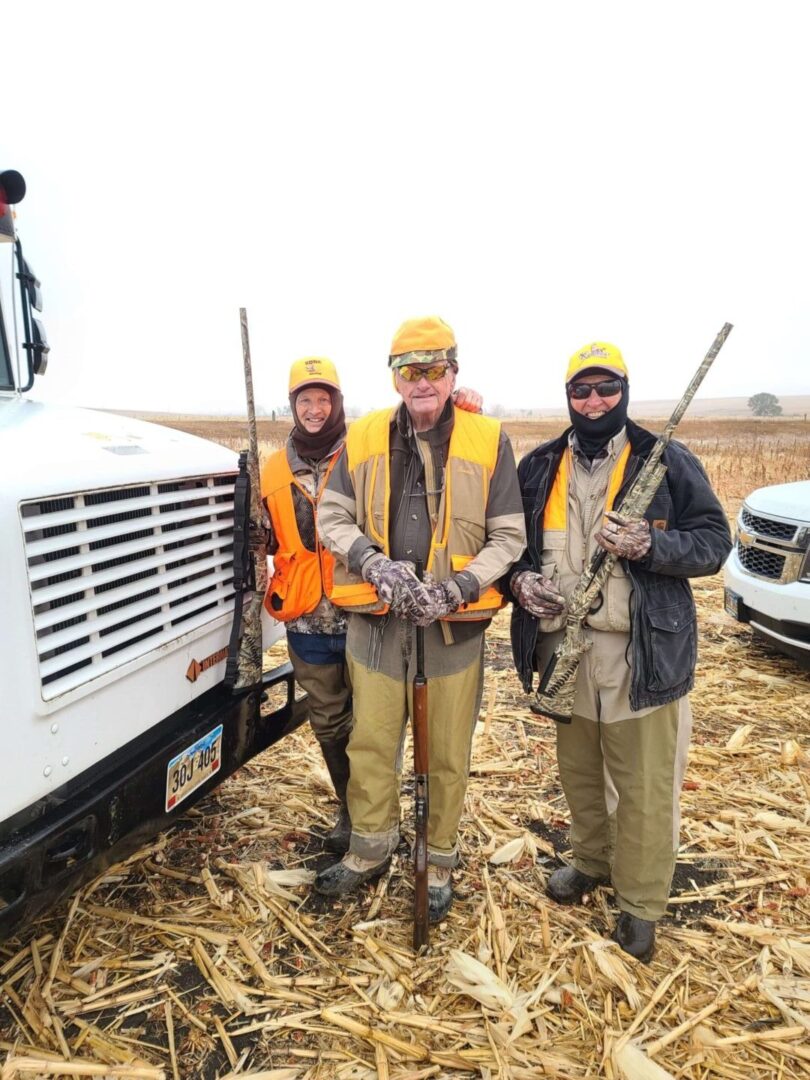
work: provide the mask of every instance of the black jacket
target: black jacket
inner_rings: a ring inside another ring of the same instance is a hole
[[[663,705],[688,693],[693,687],[697,648],[696,611],[688,578],[718,573],[733,546],[726,517],[698,459],[683,444],[672,442],[663,455],[668,470],[645,516],[651,523],[652,547],[643,560],[621,561],[632,582],[630,659],[632,670],[630,704],[633,710]],[[528,538],[528,550],[507,576],[522,570],[541,571],[543,512],[560,462],[568,445],[569,429],[561,437],[541,445],[520,461],[518,471]],[[513,656],[526,693],[532,692],[536,668],[535,651],[538,629],[537,620],[513,601],[511,628]],[[616,501],[616,508],[654,445],[657,437],[628,419],[626,431],[632,448],[622,487]]]

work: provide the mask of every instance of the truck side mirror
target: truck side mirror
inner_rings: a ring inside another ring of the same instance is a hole
[[[27,291],[31,307],[38,312],[42,312],[42,301],[41,284],[28,263],[24,259],[21,280]]]
[[[31,321],[32,339],[32,344],[24,346],[30,350],[34,375],[44,374],[47,366],[50,349],[42,322],[33,316]]]

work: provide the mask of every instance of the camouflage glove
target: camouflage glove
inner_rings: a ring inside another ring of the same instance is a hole
[[[536,618],[553,618],[563,613],[565,609],[565,600],[551,580],[533,571],[523,571],[513,575],[509,585],[519,605]]]
[[[363,564],[362,571],[363,578],[374,586],[381,601],[389,605],[392,613],[397,617],[414,621],[425,617],[424,612],[431,607],[432,601],[425,585],[417,578],[412,564],[404,561],[393,561],[379,553],[374,555]]]
[[[429,623],[455,612],[462,602],[462,594],[458,586],[450,579],[440,582],[436,582],[432,579],[425,584],[431,599],[430,609],[426,609],[424,614],[429,617]],[[416,625],[429,625],[425,622]]]
[[[649,522],[645,519],[632,522],[618,513],[610,511],[605,515],[606,520],[599,532],[594,536],[597,543],[608,552],[619,557],[634,561],[644,558],[650,550],[652,541]]]

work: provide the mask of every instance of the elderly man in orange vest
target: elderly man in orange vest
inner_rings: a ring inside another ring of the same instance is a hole
[[[262,470],[261,489],[271,522],[274,571],[265,596],[265,607],[272,617],[285,623],[289,655],[297,683],[306,691],[309,720],[319,744],[340,805],[337,821],[324,838],[325,848],[341,853],[347,851],[351,829],[346,794],[349,772],[347,745],[353,720],[351,690],[346,667],[345,650],[347,614],[325,595],[332,584],[334,559],[319,541],[316,529],[320,502],[329,476],[343,450],[346,431],[342,393],[337,369],[330,359],[310,355],[294,362],[289,371],[289,399],[294,424],[285,446],[269,457]],[[453,397],[459,407],[475,412],[480,408],[480,394],[461,387]]]
[[[355,724],[349,743],[350,774],[348,801],[353,830],[348,855],[316,877],[315,889],[330,896],[344,895],[384,872],[399,841],[402,750],[414,674],[413,623],[425,626],[426,674],[430,682],[429,707],[430,814],[428,823],[429,917],[435,922],[444,918],[453,900],[451,872],[457,860],[457,836],[467,783],[471,739],[481,700],[484,630],[504,601],[495,584],[524,549],[525,535],[513,452],[497,421],[455,409],[451,397],[458,369],[456,343],[452,329],[437,316],[408,320],[396,333],[388,358],[401,405],[368,415],[350,426],[345,451],[334,468],[321,503],[319,533],[336,559],[330,600],[348,612],[347,660],[354,693]],[[414,574],[415,561],[422,560],[431,577],[423,584]]]

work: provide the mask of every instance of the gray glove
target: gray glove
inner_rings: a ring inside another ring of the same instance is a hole
[[[396,616],[414,622],[425,618],[428,611],[432,610],[432,599],[425,585],[417,578],[412,564],[404,561],[394,561],[379,553],[366,560],[362,567],[362,577],[374,586],[381,601],[389,605],[392,613]],[[434,621],[430,617],[427,622]],[[428,625],[425,621],[420,625]]]
[[[520,606],[537,618],[553,618],[563,613],[565,609],[565,600],[551,580],[533,571],[523,571],[513,575],[510,584],[512,592]]]
[[[652,543],[649,523],[645,518],[638,521],[630,521],[617,512],[610,511],[605,515],[606,520],[595,536],[597,543],[608,552],[622,558],[630,560],[639,560],[645,557],[649,551]]]
[[[438,583],[428,574],[425,578],[426,587],[430,597],[430,606],[424,610],[422,614],[425,621],[412,620],[418,625],[426,626],[435,621],[455,612],[463,601],[461,591],[451,578]]]

